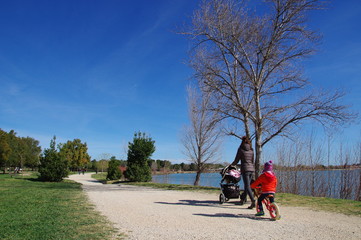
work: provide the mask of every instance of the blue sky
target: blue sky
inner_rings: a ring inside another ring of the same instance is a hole
[[[156,151],[152,158],[170,160],[174,163],[184,161],[185,157],[181,152],[182,146],[179,140],[182,127],[188,123],[186,96],[186,87],[192,74],[191,69],[185,64],[190,44],[184,36],[176,34],[177,28],[189,20],[199,1],[191,0],[83,0],[66,1],[0,0],[0,128],[6,131],[13,129],[21,136],[29,136],[39,140],[43,148],[48,148],[51,137],[56,135],[59,143],[78,138],[88,144],[89,152],[93,159],[97,159],[104,153],[125,159],[127,143],[132,140],[135,131],[147,132],[156,142]],[[311,15],[309,25],[323,34],[323,41],[319,52],[305,63],[305,72],[310,81],[318,87],[333,89],[343,88],[347,94],[343,102],[352,106],[353,111],[360,112],[361,72],[361,4],[358,0],[332,1],[327,10],[323,10]],[[223,160],[232,161],[239,142],[234,139],[226,139],[223,151]],[[360,125],[354,123],[344,134],[347,141],[353,141],[360,138]]]

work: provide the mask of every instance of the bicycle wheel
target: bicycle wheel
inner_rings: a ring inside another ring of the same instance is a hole
[[[277,204],[275,203],[270,203],[269,208],[270,215],[272,220],[279,220],[281,218],[280,211],[280,210]]]
[[[219,197],[219,203],[222,204],[226,201],[226,198],[224,194],[222,192]]]

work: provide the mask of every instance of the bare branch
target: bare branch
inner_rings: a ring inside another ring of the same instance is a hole
[[[188,35],[194,43],[194,53],[191,57],[190,65],[195,71],[195,77],[202,92],[210,94],[208,110],[217,113],[216,121],[228,122],[233,124],[224,124],[224,132],[229,135],[237,137],[244,135],[254,137],[256,148],[256,169],[262,156],[262,147],[277,136],[288,136],[294,126],[298,126],[307,120],[315,120],[325,126],[345,123],[355,118],[355,114],[349,113],[347,107],[339,103],[344,94],[337,92],[329,94],[323,93],[309,94],[309,84],[302,70],[302,61],[314,53],[320,38],[317,33],[307,28],[306,21],[306,13],[323,7],[323,2],[319,0],[267,0],[261,14],[247,6],[244,1],[230,0],[204,0],[199,8],[194,14],[191,29],[182,33]],[[243,130],[238,129],[243,124]]]

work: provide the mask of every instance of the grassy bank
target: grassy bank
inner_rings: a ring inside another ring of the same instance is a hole
[[[276,201],[281,203],[283,205],[288,206],[303,207],[307,207],[319,211],[326,211],[340,213],[348,215],[352,215],[361,217],[361,201],[356,201],[344,199],[338,199],[322,197],[314,197],[297,195],[293,194],[283,193],[278,193]]]
[[[57,183],[43,182],[37,181],[35,177],[27,176],[16,176],[12,177],[7,174],[0,174],[0,239],[7,240],[31,240],[35,239],[39,240],[46,239],[62,240],[77,239],[108,239],[121,238],[121,236],[115,236],[116,232],[112,225],[96,212],[93,207],[88,202],[79,184],[68,181]]]
[[[282,206],[305,207],[312,209],[316,211],[326,211],[340,213],[348,215],[352,215],[361,217],[361,202],[357,201],[341,199],[337,199],[320,197],[313,197],[284,193],[277,193],[276,198],[276,202]],[[189,185],[167,184],[154,183],[148,182],[149,183],[127,182],[129,183],[122,182],[122,183],[156,188],[160,188],[170,190],[195,191],[202,191],[215,194],[215,199],[217,199],[220,192],[220,188],[210,187],[195,186]],[[101,181],[105,181],[105,177],[99,174],[93,177]]]
[[[92,178],[93,178],[103,183],[107,183],[106,179],[107,173],[108,172],[100,172],[97,174],[92,174]]]

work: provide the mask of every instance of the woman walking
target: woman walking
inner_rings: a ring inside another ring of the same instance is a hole
[[[251,188],[250,186],[252,178],[253,180],[255,170],[254,163],[254,154],[251,142],[250,141],[247,136],[243,136],[241,145],[239,147],[235,158],[231,165],[235,165],[239,163],[240,160],[241,164],[241,171],[244,184],[244,191],[241,196],[241,205],[245,203],[246,201],[247,195],[249,196],[251,200],[251,205],[247,208],[252,209],[255,207],[255,201],[253,193]]]

